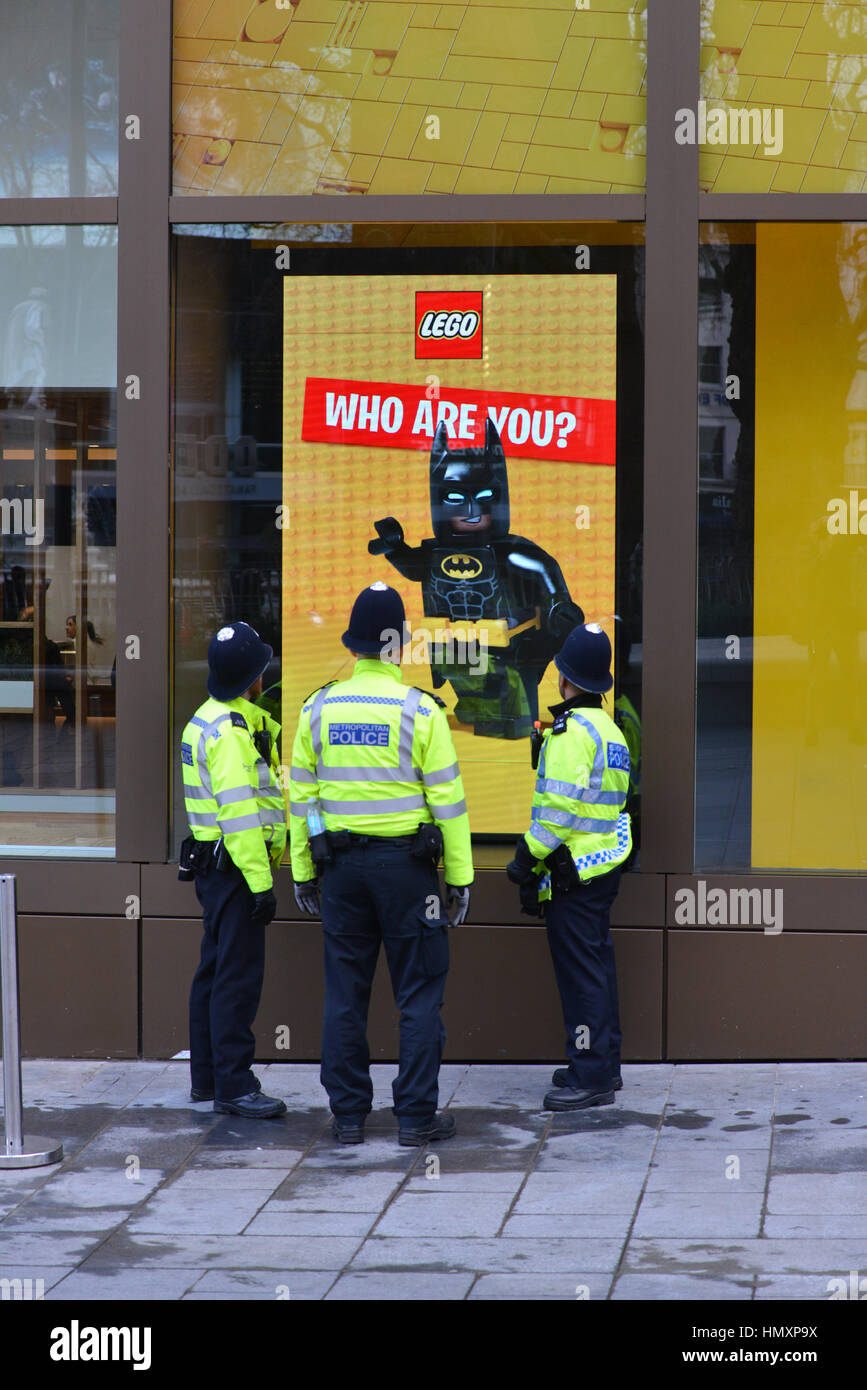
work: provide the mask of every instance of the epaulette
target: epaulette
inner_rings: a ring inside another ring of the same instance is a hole
[[[447,707],[445,701],[435,694],[420,687],[413,686],[412,689],[418,690],[423,694],[434,701],[439,706],[445,710]]]
[[[305,705],[321,690],[329,687],[338,682],[334,679],[316,687],[306,696],[302,702]]]
[[[553,735],[557,735],[563,733],[567,727],[570,711],[564,711],[556,716],[553,723],[551,731]]]
[[[248,726],[244,716],[239,711],[231,711],[231,722],[232,726],[242,728],[247,730]]]

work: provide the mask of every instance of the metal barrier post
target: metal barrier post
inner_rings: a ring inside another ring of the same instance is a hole
[[[0,1169],[27,1168],[57,1163],[64,1157],[62,1143],[42,1136],[23,1134],[22,1092],[20,1046],[19,996],[15,875],[0,874],[0,990],[2,994],[3,1066],[5,1117],[5,1141],[0,1147]]]

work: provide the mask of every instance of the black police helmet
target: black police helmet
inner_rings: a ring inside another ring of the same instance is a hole
[[[384,649],[396,643],[401,646],[411,639],[406,623],[404,605],[400,593],[379,580],[360,592],[354,603],[347,631],[342,635],[342,643],[351,651],[365,655],[381,656]]]
[[[594,693],[603,693],[611,689],[613,680],[610,670],[612,652],[609,638],[598,624],[592,623],[575,627],[566,640],[560,652],[554,659],[557,668],[567,681],[582,690]]]
[[[273,649],[262,641],[254,629],[246,622],[234,622],[220,628],[210,642],[208,650],[209,675],[207,685],[208,692],[215,699],[230,700],[242,695],[266,670],[273,656]]]

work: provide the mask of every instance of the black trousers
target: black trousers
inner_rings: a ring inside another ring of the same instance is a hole
[[[620,866],[607,873],[583,882],[566,893],[554,891],[546,913],[546,930],[563,1011],[571,1085],[578,1089],[607,1090],[620,1073],[622,1039],[614,951],[610,933],[610,910],[619,888],[621,873]]]
[[[232,1100],[255,1089],[257,1082],[251,1070],[255,1047],[252,1027],[259,1005],[264,977],[265,927],[252,925],[253,895],[240,871],[233,863],[226,873],[213,869],[206,875],[196,875],[196,893],[203,910],[204,933],[200,963],[193,980],[190,997],[190,1052],[191,1080],[194,1090],[214,1089],[216,1100]]]
[[[410,855],[411,837],[381,838],[354,837],[352,847],[337,853],[333,864],[325,869],[321,883],[326,993],[323,1028],[321,1076],[334,1115],[364,1117],[371,1109],[373,1096],[366,1031],[370,996],[381,940],[384,946],[396,1004],[400,1011],[400,1068],[393,1086],[394,1114],[416,1120],[432,1117],[438,1104],[438,1073],[446,1035],[440,1015],[449,960],[448,926],[435,867]]]

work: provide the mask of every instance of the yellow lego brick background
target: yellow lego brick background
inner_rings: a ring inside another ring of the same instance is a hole
[[[429,452],[300,441],[306,378],[316,376],[425,385],[430,374],[440,375],[442,386],[616,398],[616,275],[581,275],[285,277],[284,295],[283,499],[290,523],[283,530],[283,725],[292,733],[305,696],[328,679],[348,676],[353,660],[340,642],[356,593],[379,578],[401,591],[412,629],[425,625],[420,585],[403,578],[385,558],[367,553],[375,519],[397,516],[410,546],[430,536]],[[613,639],[615,563],[615,467],[509,457],[506,444],[512,531],[536,542],[559,562],[571,595],[589,621],[600,621]],[[452,727],[474,831],[518,834],[527,827],[534,782],[527,741],[480,738],[462,727]],[[415,292],[449,288],[484,292],[484,354],[482,360],[415,361]],[[402,672],[405,682],[433,690],[429,666],[408,663]],[[553,664],[540,686],[540,711],[559,698]],[[449,684],[437,692],[452,711],[456,699]],[[589,526],[577,529],[578,507],[589,507]]]
[[[646,0],[593,0],[587,10],[576,9],[575,0],[478,0],[441,4],[436,0],[293,0],[278,7],[277,0],[174,0],[173,187],[176,194],[555,192],[575,187],[594,192],[642,191],[645,183],[645,118]]]
[[[744,107],[782,111],[783,139],[779,155],[767,155],[761,145],[705,145],[700,150],[700,188],[712,192],[861,192],[867,185],[867,129],[854,118],[867,111],[867,3],[863,0],[798,0],[788,3],[765,0],[702,0],[702,96],[710,107]]]

